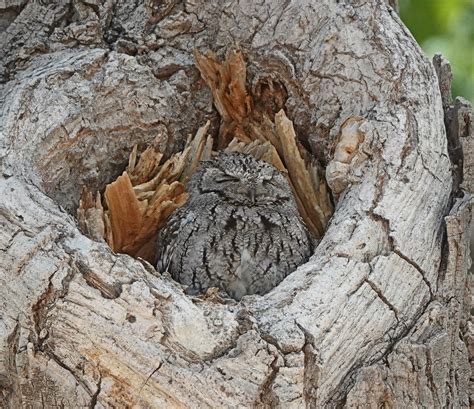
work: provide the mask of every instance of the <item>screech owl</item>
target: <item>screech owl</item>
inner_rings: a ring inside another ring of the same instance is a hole
[[[160,230],[157,241],[157,269],[162,272],[168,270],[175,280],[187,286],[188,295],[204,292],[208,287],[218,287],[226,291],[228,295],[237,300],[248,294],[265,294],[281,282],[285,277],[308,259],[312,252],[312,240],[298,212],[292,191],[284,175],[270,164],[241,153],[221,153],[214,159],[203,163],[190,180],[187,187],[190,196],[187,203],[172,214],[165,227]]]

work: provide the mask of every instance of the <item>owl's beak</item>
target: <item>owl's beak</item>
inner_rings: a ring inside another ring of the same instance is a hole
[[[253,205],[254,204],[256,203],[256,188],[255,186],[251,186],[249,189],[249,196]]]

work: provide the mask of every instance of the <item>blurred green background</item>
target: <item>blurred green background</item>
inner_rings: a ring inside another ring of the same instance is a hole
[[[401,18],[431,60],[435,52],[440,52],[450,61],[453,72],[453,97],[462,96],[469,99],[472,104],[474,100],[474,0],[399,0]]]

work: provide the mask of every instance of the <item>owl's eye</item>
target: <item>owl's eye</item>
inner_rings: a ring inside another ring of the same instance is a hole
[[[238,181],[238,178],[231,175],[225,174],[224,174],[216,177],[215,180],[216,183],[225,183],[234,182]]]

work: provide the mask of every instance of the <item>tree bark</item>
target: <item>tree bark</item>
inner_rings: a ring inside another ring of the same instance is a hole
[[[469,407],[473,394],[471,370],[474,354],[474,325],[471,318],[472,299],[468,277],[473,152],[472,113],[466,100],[451,101],[446,92],[449,70],[443,60],[436,63],[441,89],[434,69],[387,1],[198,1],[63,0],[55,2],[12,0],[0,2],[1,83],[0,160],[0,400],[5,408],[68,407],[273,407],[292,408],[361,407],[414,408]],[[238,46],[247,58],[248,85],[255,95],[270,86],[285,90],[285,111],[293,121],[299,138],[326,167],[327,180],[336,200],[336,211],[313,257],[266,296],[249,296],[239,303],[186,297],[178,284],[156,272],[148,263],[112,252],[108,246],[82,235],[73,216],[83,184],[100,190],[124,169],[133,144],[156,143],[169,154],[183,147],[186,137],[209,119],[215,132],[220,124],[210,95],[194,65],[192,50],[212,50],[219,56]],[[346,148],[351,135],[357,135],[357,151],[348,153]]]

